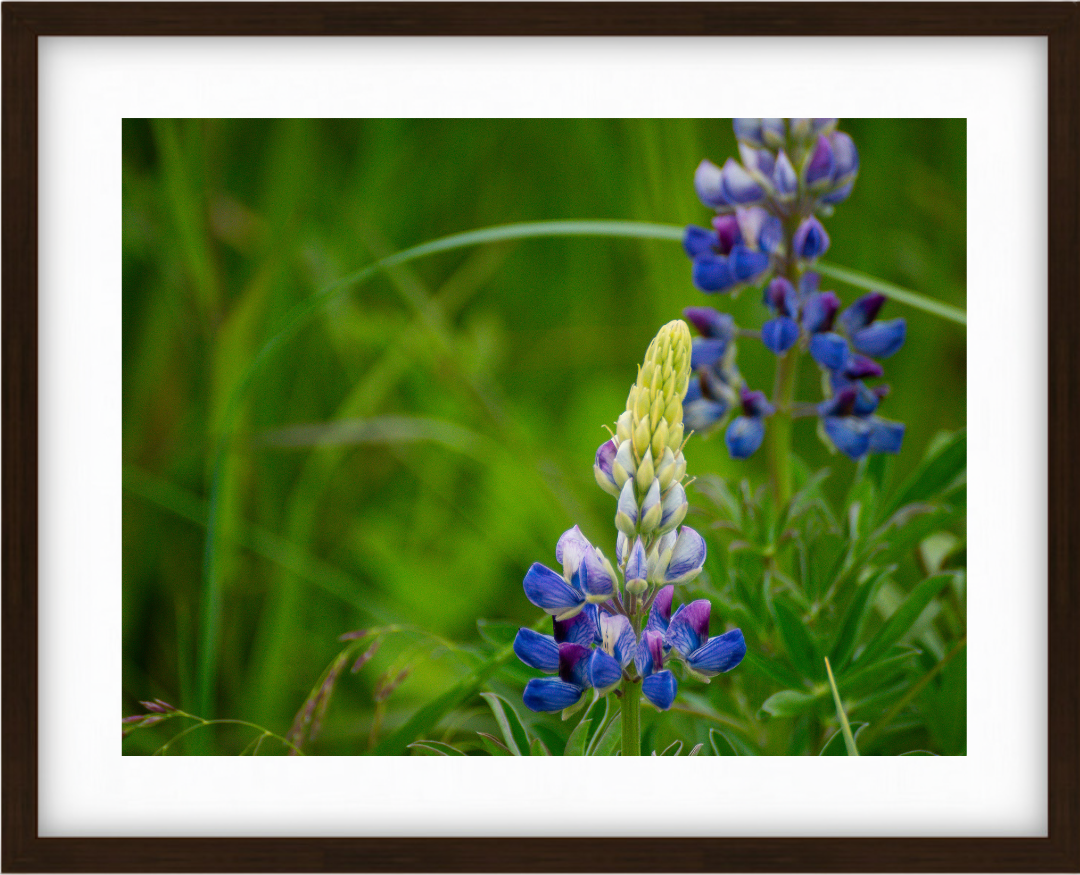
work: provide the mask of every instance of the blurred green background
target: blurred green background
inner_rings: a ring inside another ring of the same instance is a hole
[[[765,318],[758,293],[708,298],[691,286],[689,262],[675,242],[588,238],[527,240],[452,251],[395,268],[335,298],[258,368],[244,396],[220,481],[218,538],[212,561],[220,592],[220,645],[204,664],[204,552],[214,461],[230,395],[290,309],[328,285],[383,256],[444,235],[511,222],[569,219],[621,219],[682,225],[709,221],[691,186],[694,169],[703,157],[720,164],[736,150],[729,120],[126,120],[123,141],[124,714],[154,695],[192,711],[207,688],[212,716],[249,719],[283,735],[349,630],[393,622],[417,627],[388,641],[366,668],[341,680],[313,754],[355,755],[467,671],[480,617],[529,625],[539,616],[520,590],[523,573],[534,560],[553,565],[557,536],[575,523],[610,556],[614,553],[613,500],[593,483],[592,455],[620,411],[650,337],[688,305],[713,304],[755,329]],[[862,163],[854,193],[825,224],[833,240],[828,262],[869,273],[961,308],[965,305],[965,121],[943,119],[849,119],[840,123],[859,145]],[[912,470],[933,434],[965,423],[965,337],[963,327],[892,302],[882,316],[908,318],[908,343],[885,367],[893,392],[880,411],[908,427],[896,474]],[[763,483],[764,453],[743,464],[729,459],[720,439],[693,438],[686,450],[690,473]],[[855,467],[819,444],[812,421],[799,420],[794,444],[806,461],[833,469],[827,487],[842,495]],[[759,343],[743,341],[738,365],[752,388],[771,389],[774,359]],[[251,732],[202,730],[187,752],[237,754]],[[412,672],[377,715],[372,693],[382,673]],[[147,730],[125,741],[125,753],[149,753],[166,739]],[[811,364],[804,362],[797,399],[818,401],[820,394]],[[463,728],[484,729],[486,709],[465,707],[454,716]],[[861,292],[826,280],[848,303]]]

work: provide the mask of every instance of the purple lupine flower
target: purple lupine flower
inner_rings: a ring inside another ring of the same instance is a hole
[[[867,355],[882,358],[889,357],[902,347],[906,334],[906,321],[902,318],[884,321],[876,321],[877,316],[886,300],[886,296],[879,292],[872,292],[859,299],[841,313],[838,320],[847,332],[855,349]]]
[[[829,399],[818,406],[824,432],[835,447],[855,461],[870,452],[883,452],[896,453],[900,451],[905,428],[904,424],[882,419],[874,415],[880,400],[887,392],[887,387],[877,387],[869,389],[859,381],[845,384]]]
[[[680,607],[672,617],[665,634],[665,641],[690,669],[700,675],[711,677],[731,670],[741,662],[746,652],[745,640],[741,630],[735,629],[713,638],[709,637],[708,631],[711,606],[708,600],[698,600]]]
[[[523,582],[526,595],[532,603],[558,619],[568,619],[581,611],[588,602],[606,601],[614,592],[615,581],[613,569],[601,552],[590,544],[576,525],[561,536],[556,549],[556,558],[563,566],[564,572],[562,576],[540,563],[533,563]]]
[[[801,222],[792,239],[793,254],[802,260],[811,261],[815,260],[827,251],[830,245],[830,239],[821,222],[814,216],[810,216]]]
[[[725,439],[729,452],[733,458],[747,458],[758,449],[764,438],[764,418],[775,412],[775,408],[766,399],[764,393],[743,388],[741,392],[742,414],[731,421],[725,434]]]
[[[648,701],[662,711],[670,708],[677,692],[677,682],[673,672],[663,668],[666,656],[666,651],[663,632],[647,629],[642,634],[641,642],[637,650],[636,667],[639,674],[642,678],[642,692]]]

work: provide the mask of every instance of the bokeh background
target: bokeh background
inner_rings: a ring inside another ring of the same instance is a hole
[[[693,171],[703,157],[720,164],[736,150],[729,120],[126,120],[123,141],[124,714],[141,711],[137,701],[155,696],[207,716],[248,719],[283,735],[349,630],[390,623],[405,625],[359,673],[341,679],[312,754],[356,755],[468,670],[470,653],[484,646],[477,619],[527,626],[539,616],[520,590],[523,573],[534,560],[552,564],[558,535],[576,522],[610,556],[614,549],[613,501],[593,483],[592,455],[619,413],[650,337],[686,306],[712,303],[755,329],[765,318],[758,293],[708,299],[691,286],[689,262],[675,242],[563,237],[492,244],[440,254],[392,269],[335,297],[256,369],[239,408],[217,495],[220,524],[211,561],[219,590],[220,644],[205,663],[205,548],[215,453],[229,420],[228,398],[292,308],[335,281],[389,254],[444,235],[513,222],[567,219],[621,219],[682,225],[709,220],[692,189]],[[851,119],[840,122],[861,150],[861,172],[853,194],[826,223],[833,242],[827,261],[874,275],[961,308],[965,306],[965,121],[945,119]],[[896,475],[912,470],[934,434],[965,423],[965,335],[961,326],[893,302],[882,315],[908,318],[908,343],[886,366],[893,392],[880,412],[908,424]],[[718,437],[688,445],[689,472],[764,483],[763,458],[734,463]],[[842,495],[855,467],[820,444],[811,421],[799,420],[795,432],[796,450],[811,465],[831,468],[827,488]],[[237,754],[251,733],[229,726],[194,733],[169,752]],[[742,342],[739,367],[753,388],[771,388],[774,358],[758,343]],[[493,730],[488,710],[472,702],[455,711],[449,731]],[[411,671],[390,699],[377,708],[372,697],[382,675]],[[146,730],[125,740],[125,754],[150,753],[167,738]],[[797,398],[818,401],[817,378],[806,361]],[[510,667],[492,681],[512,693],[528,675]],[[826,281],[850,302],[860,291]]]

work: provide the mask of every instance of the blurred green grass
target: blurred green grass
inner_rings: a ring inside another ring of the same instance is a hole
[[[557,536],[576,521],[609,555],[613,548],[610,499],[593,484],[592,455],[621,408],[644,350],[657,327],[689,305],[712,303],[753,328],[764,318],[757,294],[710,300],[693,289],[682,248],[667,242],[576,238],[503,243],[451,252],[403,265],[335,299],[260,370],[245,397],[223,475],[214,573],[220,584],[220,642],[210,676],[214,714],[251,720],[283,733],[347,630],[383,622],[408,623],[446,639],[476,643],[478,617],[532,623],[536,612],[520,592],[521,577],[532,561],[553,562]],[[153,695],[191,709],[198,700],[203,558],[212,468],[229,396],[291,307],[378,257],[448,234],[508,222],[610,218],[681,225],[708,220],[690,181],[703,156],[720,163],[736,149],[727,120],[392,120],[126,120],[123,141],[124,710]],[[860,147],[862,165],[855,192],[826,223],[833,242],[828,260],[965,307],[965,120],[852,119],[841,122]],[[965,337],[961,326],[891,303],[884,315],[908,317],[908,345],[886,365],[892,392],[881,412],[909,426],[896,475],[912,470],[931,435],[965,422]],[[371,691],[380,672],[415,664],[384,718],[387,729],[462,674],[462,657],[405,635],[338,690],[317,754],[364,753],[374,713]],[[686,451],[692,472],[763,480],[762,459],[732,463],[719,440],[693,441]],[[796,447],[811,465],[829,464],[838,495],[850,479],[852,466],[817,443],[812,422],[796,422]],[[754,388],[770,388],[773,358],[762,346],[744,341],[739,366]],[[335,441],[330,422],[375,419],[358,441],[294,446],[316,436]],[[231,753],[241,748],[228,733],[199,742],[202,752]],[[817,400],[816,379],[807,366],[798,397]],[[154,749],[137,735],[124,748],[131,754]],[[830,283],[849,302],[859,292]]]

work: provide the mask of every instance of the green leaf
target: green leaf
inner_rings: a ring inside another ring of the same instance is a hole
[[[794,687],[802,684],[803,678],[780,660],[765,658],[749,647],[742,664],[746,668],[757,672],[784,686]]]
[[[925,502],[938,496],[966,469],[966,430],[960,430],[944,440],[930,451],[917,468],[898,490],[896,494],[883,510],[881,518],[887,518],[904,505],[916,502]]]
[[[738,752],[728,736],[720,730],[714,728],[709,730],[709,741],[716,756],[739,756]]]
[[[937,756],[939,755],[927,750],[913,750],[900,754],[900,756]]]
[[[576,726],[568,738],[564,752],[564,756],[584,756],[590,728],[592,723],[591,719],[585,718]]]
[[[673,742],[658,755],[661,756],[678,756],[681,752],[683,745],[682,741],[677,740]]]
[[[792,690],[783,690],[769,697],[761,707],[761,711],[775,717],[790,717],[802,714],[812,709],[820,699],[819,695]]]
[[[826,657],[825,664],[828,681],[831,690],[840,727],[848,756],[856,756],[860,755],[853,736],[829,662]]]
[[[466,756],[467,754],[448,744],[441,742],[429,740],[421,740],[408,745],[408,748],[415,749],[425,752],[429,755],[452,756]]]
[[[817,647],[810,635],[805,621],[796,609],[781,596],[773,600],[773,610],[779,632],[786,651],[792,662],[803,678],[812,679],[821,678],[818,663]]]
[[[530,756],[552,756],[546,745],[538,738],[534,738],[532,742],[530,750]]]
[[[890,569],[886,569],[856,585],[855,593],[840,625],[838,633],[830,654],[830,661],[839,672],[846,666],[855,648],[864,623],[872,608],[874,598]]]
[[[621,743],[621,712],[612,719],[607,728],[597,742],[590,754],[592,756],[610,756]]]
[[[846,746],[843,730],[839,727],[835,733],[831,736],[819,752],[819,756],[833,755],[840,756],[847,756],[848,752]],[[861,731],[870,724],[864,722],[853,724],[852,729],[854,738],[857,743]]]
[[[509,702],[496,694],[487,692],[480,694],[488,703],[503,735],[506,746],[512,755],[519,756],[527,756],[531,745],[529,735],[518,714]]]
[[[891,616],[886,621],[884,625],[871,640],[853,664],[860,667],[867,665],[877,657],[881,656],[894,644],[900,641],[911,628],[928,605],[955,576],[948,573],[928,578],[919,583]]]
[[[511,752],[497,739],[493,736],[487,733],[480,732],[478,734],[486,750],[493,756],[512,756]]]
[[[861,272],[819,261],[815,265],[815,269],[824,276],[864,289],[884,292],[890,299],[961,325],[966,325],[966,315],[964,311],[945,303],[916,292]]]

